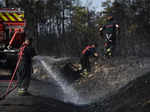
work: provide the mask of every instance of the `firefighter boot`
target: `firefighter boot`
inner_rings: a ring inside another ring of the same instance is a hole
[[[26,92],[27,91],[23,88],[18,88],[18,95],[23,96]]]
[[[83,72],[83,77],[87,77],[88,76],[88,72],[87,69],[84,69]]]

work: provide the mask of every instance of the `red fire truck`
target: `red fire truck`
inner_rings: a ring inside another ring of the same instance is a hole
[[[20,46],[25,39],[25,34],[24,30],[26,23],[25,25],[24,15],[24,11],[22,11],[19,9],[12,9],[2,8],[4,9],[0,9],[0,63],[6,64],[10,66],[15,64],[15,62],[14,62],[17,58],[17,53]]]

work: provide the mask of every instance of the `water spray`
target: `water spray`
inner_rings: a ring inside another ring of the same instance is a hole
[[[42,59],[39,59],[41,63],[48,73],[52,78],[54,80],[55,80],[58,86],[61,87],[61,88],[64,94],[63,97],[62,101],[63,100],[65,102],[67,102],[77,104],[84,104],[88,102],[86,102],[82,99],[78,93],[61,74],[59,71],[55,71],[52,69],[52,65],[47,63],[44,59],[45,58],[40,58]],[[50,63],[53,63],[57,61],[61,61],[61,59],[56,60],[52,58],[51,60],[51,58],[48,60],[53,61]]]

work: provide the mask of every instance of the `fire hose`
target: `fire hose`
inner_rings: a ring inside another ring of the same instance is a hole
[[[17,82],[15,82],[15,87],[13,88],[11,88],[12,83],[16,74],[16,72],[18,68],[22,58],[23,53],[19,53],[22,55],[19,55],[19,57],[17,61],[17,63],[12,76],[10,82],[9,80],[9,84],[5,93],[4,94],[0,96],[0,99],[5,99],[6,96],[8,96],[8,94],[12,92],[17,86]],[[23,47],[23,49],[24,49],[24,48]],[[22,52],[23,52],[23,51],[22,50]]]

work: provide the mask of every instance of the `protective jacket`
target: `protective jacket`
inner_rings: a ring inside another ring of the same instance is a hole
[[[97,52],[96,51],[95,47],[89,45],[84,48],[86,49],[83,49],[82,54],[80,61],[82,66],[82,70],[81,71],[83,71],[85,69],[87,69],[87,71],[91,71],[90,61],[89,60],[90,56],[94,56],[95,58],[95,55],[93,55]]]
[[[31,63],[31,60],[32,58],[35,54],[35,50],[30,46],[24,43],[23,43],[21,47],[20,46],[20,50],[18,54],[20,58],[20,55],[22,57],[22,61],[27,61],[25,62]]]
[[[118,24],[112,19],[114,18],[110,19],[109,19],[106,24],[99,29],[100,33],[102,36],[104,40],[104,56],[110,57],[114,56],[116,47],[116,35],[118,35],[120,30],[120,28]],[[119,41],[119,38],[118,39]]]
[[[86,46],[84,50],[83,48],[82,54],[87,56],[91,56],[95,54],[93,53],[96,53],[96,51],[95,47],[93,47],[89,45],[87,47]]]
[[[23,88],[28,89],[30,81],[32,70],[32,58],[35,54],[35,51],[31,46],[24,43],[23,43],[21,47],[20,46],[20,50],[18,54],[18,60],[19,58],[21,59],[19,65],[19,66],[16,73],[17,74],[18,86],[19,88]]]
[[[100,31],[106,40],[107,39],[109,42],[111,40],[113,45],[114,43],[115,45],[116,37],[116,32],[119,31],[119,25],[112,19],[110,20],[108,20],[106,24],[100,29]]]

